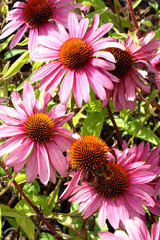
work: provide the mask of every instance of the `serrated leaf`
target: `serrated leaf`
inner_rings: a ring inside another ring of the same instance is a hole
[[[19,70],[25,63],[29,62],[29,51],[26,51],[24,54],[15,61],[4,75],[3,78],[7,78],[12,76],[16,74]]]
[[[2,213],[2,216],[11,217],[15,218],[15,219],[20,227],[21,227],[26,234],[30,240],[34,240],[34,234],[35,226],[33,222],[32,223],[31,219],[26,216],[25,215],[18,212],[14,210],[9,207],[2,204],[0,204],[0,208]]]

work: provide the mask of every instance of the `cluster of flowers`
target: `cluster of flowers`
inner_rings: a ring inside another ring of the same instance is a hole
[[[55,184],[57,171],[63,177],[67,176],[67,165],[71,166],[73,170],[70,174],[72,178],[60,199],[72,196],[69,201],[80,204],[79,210],[84,218],[88,218],[99,208],[98,220],[100,227],[104,225],[107,217],[111,225],[116,229],[125,227],[130,237],[121,231],[116,231],[115,234],[100,232],[99,236],[103,239],[140,239],[143,232],[143,238],[150,239],[149,235],[143,222],[145,214],[144,205],[153,213],[160,216],[160,200],[158,200],[160,185],[158,178],[160,173],[159,158],[160,147],[156,147],[150,152],[150,145],[142,143],[138,146],[134,145],[129,149],[123,141],[123,151],[119,151],[118,147],[114,149],[115,156],[111,153],[110,149],[103,140],[94,136],[75,137],[74,133],[62,126],[73,117],[73,113],[66,114],[67,109],[66,105],[72,90],[77,106],[81,108],[83,100],[88,103],[90,94],[90,86],[102,103],[103,108],[111,97],[116,111],[127,109],[134,110],[136,106],[136,93],[143,99],[140,89],[146,93],[150,93],[149,72],[154,73],[155,77],[154,88],[160,88],[159,77],[159,60],[158,49],[160,41],[154,39],[154,32],[149,33],[137,41],[129,35],[125,42],[109,37],[103,37],[112,27],[113,23],[108,23],[99,27],[99,15],[95,14],[90,28],[89,19],[69,10],[80,9],[81,5],[70,0],[26,0],[26,2],[16,2],[6,18],[9,22],[3,29],[0,39],[7,37],[17,29],[21,27],[14,36],[10,44],[12,49],[20,40],[29,27],[28,47],[31,61],[49,62],[36,71],[31,77],[31,82],[36,82],[42,79],[39,86],[40,91],[45,89],[42,104],[36,100],[33,88],[29,82],[25,80],[23,92],[23,101],[17,92],[12,92],[12,101],[14,108],[0,105],[0,117],[5,124],[0,126],[0,139],[9,138],[0,145],[0,156],[10,153],[5,162],[7,167],[13,166],[15,173],[20,172],[26,163],[26,180],[31,183],[38,175],[43,184],[47,184],[50,178]],[[47,112],[47,105],[54,91],[60,83],[59,95],[60,103]],[[152,240],[160,239],[160,221],[153,225]],[[66,158],[62,152],[69,150]]]

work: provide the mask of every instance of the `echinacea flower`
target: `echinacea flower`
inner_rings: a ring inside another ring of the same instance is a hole
[[[109,98],[112,96],[113,102],[114,107],[116,111],[120,111],[124,108],[125,109],[135,110],[136,106],[136,91],[142,98],[141,90],[146,93],[150,93],[150,87],[146,81],[148,72],[150,66],[150,62],[155,56],[157,49],[160,45],[160,41],[156,40],[152,40],[155,34],[152,32],[145,35],[147,36],[140,38],[139,42],[135,42],[133,38],[129,35],[125,42],[119,39],[119,42],[125,47],[124,51],[118,48],[113,48],[115,47],[104,49],[108,51],[113,54],[116,60],[116,69],[109,72],[114,75],[121,80],[117,83],[114,83],[113,91],[107,91],[107,98],[106,102],[103,102],[103,106],[107,104]],[[116,42],[117,40],[112,39]]]
[[[136,217],[134,219],[130,219],[125,222],[125,226],[126,232],[125,232],[121,230],[116,230],[113,235],[111,232],[100,231],[98,234],[102,240],[145,240],[159,240],[160,238],[160,217],[157,222],[152,225],[151,235],[149,232],[144,222],[140,219]]]
[[[116,229],[123,225],[126,220],[135,216],[142,218],[146,215],[143,206],[154,206],[154,201],[152,197],[155,191],[149,184],[151,181],[155,179],[157,175],[150,170],[150,166],[144,162],[146,155],[143,155],[143,150],[138,147],[136,152],[135,149],[130,149],[128,148],[121,152],[117,149],[115,149],[116,160],[114,160],[113,155],[107,158],[107,162],[96,172],[93,172],[92,179],[85,179],[80,185],[78,175],[79,177],[78,171],[74,175],[63,194],[60,197],[60,199],[64,199],[70,195],[72,195],[69,201],[75,203],[80,203],[79,210],[77,211],[82,212],[83,219],[85,219],[92,215],[98,210],[98,220],[100,227],[104,225],[107,217],[111,225]],[[76,152],[77,157],[81,158],[81,147]],[[94,164],[94,160],[91,164],[92,159],[88,158],[88,162],[86,159],[86,165],[90,161],[90,165]],[[134,161],[137,156],[141,156],[141,161]]]
[[[36,100],[34,91],[30,83],[26,81],[24,85],[23,94],[23,103],[18,93],[14,91],[12,94],[12,102],[15,108],[4,106],[0,106],[0,118],[6,123],[0,126],[0,139],[6,139],[0,146],[0,156],[10,153],[5,162],[6,166],[9,167],[13,166],[16,174],[23,168],[26,162],[26,176],[28,182],[32,182],[38,174],[40,179],[43,184],[46,184],[50,178],[55,184],[56,180],[56,170],[64,178],[67,174],[67,161],[62,152],[68,150],[74,141],[71,134],[67,129],[63,127],[63,124],[72,118],[73,113],[65,114],[67,107],[61,104],[56,105],[47,113],[46,107],[50,99],[50,94],[46,92],[44,95],[43,103],[42,105]],[[6,138],[10,138],[7,141]]]
[[[38,45],[37,39],[38,35],[48,35],[52,33],[55,27],[54,23],[60,22],[62,24],[66,27],[66,21],[69,11],[81,7],[81,4],[75,3],[70,4],[74,0],[26,0],[26,2],[21,2],[17,1],[13,6],[14,9],[8,12],[6,20],[10,22],[3,28],[2,33],[0,40],[12,34],[15,30],[19,29],[13,38],[10,44],[10,48],[13,48],[21,39],[28,28],[30,29],[29,33],[28,46],[31,59],[34,50]]]
[[[89,91],[90,93],[89,85],[91,86],[96,94],[101,100],[105,100],[106,98],[105,88],[112,90],[113,88],[113,81],[119,81],[116,77],[110,74],[107,70],[113,70],[115,67],[115,60],[112,54],[104,51],[98,51],[107,47],[119,47],[124,51],[124,47],[118,43],[110,42],[110,38],[99,39],[110,30],[113,25],[112,23],[105,24],[98,28],[99,22],[99,15],[95,14],[93,19],[93,23],[90,29],[88,29],[89,19],[81,19],[79,23],[75,13],[69,13],[68,18],[68,33],[61,24],[58,24],[59,31],[54,34],[55,37],[41,36],[38,38],[40,46],[33,56],[33,60],[41,62],[48,61],[52,61],[39,69],[31,76],[31,81],[35,82],[41,79],[40,90],[46,88],[46,91],[52,93],[61,81],[62,80],[59,93],[60,101],[65,104],[66,104],[69,98],[72,87],[73,89],[73,93],[78,106],[82,106],[82,100],[89,102]],[[105,69],[102,73],[101,69]]]
[[[99,171],[107,162],[107,160],[110,154],[109,152],[109,148],[105,142],[100,138],[93,135],[88,135],[81,137],[79,135],[75,141],[70,148],[68,152],[68,159],[69,163],[74,171],[76,172],[73,177],[70,183],[68,188],[64,191],[60,198],[60,199],[64,199],[67,198],[74,189],[79,181],[80,180],[87,174],[91,176],[94,173]]]

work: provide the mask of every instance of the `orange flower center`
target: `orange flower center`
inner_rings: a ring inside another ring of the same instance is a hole
[[[105,163],[107,159],[107,155],[109,150],[109,148],[105,142],[101,139],[95,136],[89,135],[85,136],[83,136],[83,137],[76,140],[72,145],[69,152],[69,158],[70,162],[75,169],[77,170],[81,169],[86,171],[88,172],[96,170],[102,167],[104,163]]]
[[[130,70],[132,66],[132,64],[133,62],[131,53],[127,50],[124,51],[118,48],[114,48],[115,47],[111,48],[107,48],[104,50],[109,52],[112,53],[116,60],[116,62],[115,66],[116,66],[115,70],[111,71],[111,73],[120,79],[121,78],[125,76]]]
[[[34,28],[34,27],[38,27],[48,22],[49,19],[53,17],[53,8],[51,4],[48,0],[29,0],[26,4],[26,5],[23,10],[23,15],[22,13],[25,22],[29,24],[30,26]]]
[[[74,38],[68,40],[61,46],[59,56],[60,60],[67,68],[72,69],[77,69],[85,67],[86,65],[90,60],[92,56],[93,50],[86,41],[84,41],[81,39]]]
[[[99,193],[103,196],[101,197],[108,197],[112,198],[116,197],[126,191],[126,190],[128,186],[128,177],[125,169],[124,169],[118,164],[114,163],[107,163],[106,166],[106,168],[100,176],[99,176],[97,180],[96,187],[95,187],[98,193]]]
[[[30,115],[27,119],[24,125],[25,127],[26,133],[29,138],[37,142],[41,142],[40,143],[46,142],[51,139],[52,135],[53,135],[55,126],[52,120],[46,114],[42,113],[37,113]]]

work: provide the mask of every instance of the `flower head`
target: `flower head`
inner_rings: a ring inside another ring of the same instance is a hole
[[[122,49],[113,47],[111,48],[106,48],[105,50],[113,54],[116,60],[116,66],[115,70],[109,71],[114,75],[120,80],[118,83],[114,82],[114,87],[112,91],[106,91],[107,95],[106,102],[103,102],[103,107],[107,103],[109,98],[112,96],[114,106],[116,111],[120,111],[124,108],[134,110],[136,106],[136,92],[141,96],[140,90],[146,93],[150,93],[150,87],[146,81],[148,70],[150,67],[150,61],[154,58],[158,48],[160,44],[160,41],[156,40],[152,40],[154,36],[154,33],[149,33],[144,37],[139,40],[139,42],[135,42],[129,34],[125,42],[119,39],[119,43],[125,47],[125,50],[120,50]],[[117,41],[115,38],[113,41]]]
[[[146,149],[140,148],[135,149],[135,146],[130,149],[123,147],[125,148],[123,152],[121,152],[117,149],[115,150],[116,162],[112,155],[108,157],[107,161],[101,171],[93,172],[92,178],[91,180],[87,179],[80,184],[79,181],[80,180],[78,171],[76,172],[63,194],[61,195],[60,199],[63,199],[71,195],[73,196],[68,200],[74,203],[80,203],[79,212],[83,212],[82,213],[83,218],[87,218],[93,214],[99,208],[98,219],[99,225],[102,226],[104,225],[107,217],[111,225],[116,229],[121,225],[128,219],[135,216],[139,217],[143,217],[145,213],[143,206],[154,206],[154,201],[152,198],[155,192],[152,186],[148,184],[158,175],[151,171],[150,165],[145,163],[146,155]]]
[[[101,231],[97,234],[101,237],[102,240],[122,240],[126,239],[127,240],[138,240],[142,239],[151,240],[159,240],[160,238],[160,217],[157,222],[153,224],[151,232],[151,236],[144,222],[140,219],[136,217],[134,219],[130,219],[125,222],[125,226],[126,232],[125,232],[121,230],[116,230],[114,234],[113,234],[109,232]]]
[[[13,48],[21,39],[28,28],[30,29],[28,42],[28,46],[31,59],[34,50],[38,45],[37,39],[38,35],[48,35],[52,34],[55,27],[54,23],[60,22],[62,24],[66,27],[66,19],[68,14],[70,10],[81,7],[81,4],[75,3],[70,4],[73,0],[68,1],[62,0],[26,0],[26,2],[16,2],[13,7],[14,9],[8,12],[8,16],[5,20],[11,21],[3,28],[0,40],[12,34],[15,30],[19,29],[13,38],[10,44],[10,48]]]
[[[90,29],[88,29],[89,19],[82,19],[78,24],[78,19],[74,13],[69,13],[68,18],[68,33],[61,24],[58,24],[59,32],[54,33],[55,37],[50,38],[46,36],[39,37],[39,41],[40,45],[34,55],[32,60],[39,61],[52,61],[45,65],[32,75],[31,80],[33,82],[40,80],[42,78],[40,85],[40,89],[46,88],[46,91],[53,92],[62,79],[62,82],[59,94],[61,103],[67,103],[72,87],[73,89],[73,93],[78,106],[82,106],[82,101],[89,102],[89,84],[101,100],[106,100],[106,95],[105,88],[112,90],[113,89],[113,85],[112,81],[119,81],[117,77],[110,74],[107,70],[114,70],[115,66],[115,60],[112,54],[108,52],[98,51],[106,47],[119,47],[124,51],[124,46],[114,42],[110,42],[110,38],[99,39],[110,30],[113,24],[112,23],[108,23],[98,28],[99,22],[99,15],[94,15],[93,23]]]
[[[50,178],[55,184],[56,180],[56,171],[64,178],[67,174],[67,162],[63,152],[67,150],[74,141],[70,133],[67,129],[63,128],[63,124],[73,117],[73,113],[65,114],[66,110],[65,106],[61,104],[54,106],[47,114],[46,106],[50,99],[50,95],[46,92],[44,95],[43,106],[37,101],[32,87],[29,82],[26,81],[24,85],[23,96],[23,103],[17,92],[12,92],[12,101],[15,108],[4,106],[0,106],[0,118],[6,123],[0,126],[1,135],[1,139],[5,138],[9,138],[0,145],[0,156],[5,154],[11,152],[5,162],[6,166],[9,167],[14,166],[14,170],[17,174],[23,168],[26,162],[26,176],[28,182],[32,182],[38,174],[42,183],[46,184]]]

